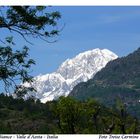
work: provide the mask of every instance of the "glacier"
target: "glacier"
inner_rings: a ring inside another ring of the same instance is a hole
[[[26,83],[23,85],[27,87],[32,86],[37,91],[35,92],[31,92],[26,95],[27,96],[31,96],[31,95],[37,99],[41,99],[39,100],[43,103],[47,103],[45,102],[54,100],[58,99],[61,96],[68,96],[69,94],[76,85],[81,82],[85,82],[90,79],[94,77],[95,74],[103,68],[105,67],[108,62],[118,58],[118,56],[114,53],[111,51],[107,49],[103,49],[95,48],[97,49],[90,50],[79,54],[73,58],[72,59],[68,59],[62,63],[56,71],[52,73],[43,75],[39,75],[35,77],[34,76],[34,80],[31,84],[27,83]]]

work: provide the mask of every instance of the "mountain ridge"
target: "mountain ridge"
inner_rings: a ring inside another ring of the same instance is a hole
[[[97,72],[95,76],[91,79],[86,82],[80,83],[75,87],[74,88],[69,95],[74,97],[77,99],[81,100],[85,100],[89,98],[93,98],[99,101],[103,104],[110,107],[110,106],[114,106],[116,102],[116,100],[120,99],[125,104],[128,109],[128,112],[135,116],[140,116],[140,112],[138,108],[140,107],[140,57],[140,48],[135,51],[127,56],[120,58],[114,60],[108,63],[101,71]]]
[[[68,96],[68,95],[73,88],[75,86],[79,83],[85,81],[86,81],[91,78],[109,62],[117,58],[118,56],[112,52],[106,49],[102,49],[97,48],[97,49],[90,50],[79,54],[74,57],[75,58],[69,59],[68,59],[62,63],[56,71],[57,72],[55,72],[48,74],[36,76],[34,79],[34,82],[32,83],[32,87],[34,87],[37,92],[38,93],[28,93],[30,94],[41,100],[41,102],[45,103],[46,101],[50,101],[54,99],[56,99],[61,96]],[[26,83],[25,86],[30,86],[29,83]]]

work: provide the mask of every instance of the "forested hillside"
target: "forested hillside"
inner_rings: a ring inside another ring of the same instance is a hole
[[[133,118],[129,115],[128,115],[126,110],[124,106],[120,102],[115,109],[107,108],[95,101],[91,99],[84,102],[78,101],[70,97],[64,98],[66,97],[61,97],[58,101],[50,102],[43,104],[38,101],[34,101],[33,99],[29,99],[25,101],[22,99],[13,99],[12,97],[8,97],[0,94],[0,133],[2,134],[6,133],[7,134],[29,133],[36,134],[74,134],[98,134],[102,133],[107,134],[113,133],[114,134],[136,133],[140,133],[139,122],[137,119]]]
[[[71,93],[70,96],[72,96],[78,99],[83,100],[84,100],[91,97],[97,100],[107,106],[115,106],[116,100],[119,99],[126,105],[128,112],[132,114],[134,116],[138,117],[140,116],[140,112],[139,107],[140,109],[140,102],[139,104],[140,98],[140,47],[139,49],[125,57],[119,58],[108,63],[105,68],[104,68],[99,72],[95,75],[95,77],[87,82],[77,85]]]

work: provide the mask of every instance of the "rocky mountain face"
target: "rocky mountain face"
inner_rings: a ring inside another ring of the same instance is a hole
[[[108,63],[101,71],[97,72],[95,76],[91,79],[86,82],[80,83],[75,87],[69,95],[81,100],[85,100],[89,98],[93,98],[99,101],[103,104],[107,106],[116,106],[117,100],[121,100],[121,101],[125,106],[126,107],[128,112],[135,116],[139,117],[140,115],[140,109],[139,111],[140,105],[140,48],[137,50],[125,57],[119,58]]]
[[[103,68],[105,67],[108,62],[113,60],[117,58],[118,56],[112,52],[106,49],[101,49],[103,50],[96,48],[98,49],[95,49],[78,54],[77,56],[71,59],[68,59],[60,65],[60,67],[56,70],[58,71],[49,74],[43,75],[39,75],[35,77],[34,76],[34,81],[32,84],[32,85],[36,90],[38,92],[32,93],[28,93],[36,98],[41,100],[41,102],[46,103],[44,102],[50,101],[56,99],[61,96],[68,96],[70,92],[77,84],[81,82],[85,82],[90,79],[94,77],[95,74]],[[26,86],[30,86],[29,82],[24,85]]]

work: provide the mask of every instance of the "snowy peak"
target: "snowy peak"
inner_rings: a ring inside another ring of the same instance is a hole
[[[101,50],[97,48],[98,49],[95,49],[81,53],[75,57],[71,59],[67,59],[58,69],[57,72],[61,74],[65,79],[73,79],[77,77],[82,74],[86,74],[90,79],[92,74],[93,76],[93,73],[99,70],[103,67],[110,61],[117,58],[118,56],[112,52],[106,49]]]
[[[44,75],[40,75],[34,78],[34,83],[33,81],[32,86],[36,89],[37,93],[32,93],[35,97],[41,100],[41,102],[45,103],[45,102],[59,98],[61,96],[67,96],[73,88],[75,86],[79,83],[82,82],[84,82],[90,79],[100,70],[110,61],[116,59],[118,56],[112,52],[106,49],[102,49],[97,48],[97,49],[90,50],[79,54],[75,57],[71,59],[68,59],[62,63],[55,73],[48,74]]]

